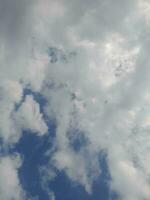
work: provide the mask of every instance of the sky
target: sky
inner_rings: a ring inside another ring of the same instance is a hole
[[[150,158],[149,154],[150,146],[150,61],[149,57],[150,47],[150,0],[144,0],[31,0],[0,0],[0,200],[137,200],[150,200]]]

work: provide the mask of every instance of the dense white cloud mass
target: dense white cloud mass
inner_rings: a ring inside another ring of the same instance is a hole
[[[18,169],[20,166],[21,162],[19,157],[18,156],[14,156],[10,157],[11,156],[0,157],[0,199],[7,200],[11,200],[13,199],[18,200],[22,199],[23,200],[25,198],[25,194],[22,189],[20,185],[20,183],[18,177]]]
[[[31,95],[27,95],[25,100],[20,107],[15,116],[16,116],[16,121],[18,126],[22,126],[21,127],[23,130],[28,129],[32,131],[41,135],[42,135],[47,132],[48,129],[46,124],[45,123],[42,114],[40,112],[39,104],[35,101]]]
[[[0,0],[0,109],[1,113],[0,120],[0,136],[6,145],[16,143],[21,136],[22,130],[28,129],[41,135],[46,133],[48,129],[38,104],[30,94],[23,99],[23,89],[28,88],[43,95],[47,101],[45,112],[50,119],[55,118],[57,123],[56,138],[56,150],[50,162],[60,170],[64,170],[71,179],[83,185],[88,192],[92,192],[92,183],[100,175],[99,160],[100,151],[106,151],[109,170],[112,180],[110,184],[111,189],[117,192],[121,200],[137,200],[150,199],[150,170],[149,166],[150,160],[149,152],[150,144],[149,140],[150,122],[149,112],[150,100],[149,86],[150,70],[149,52],[150,4],[149,0],[104,0],[39,0],[35,1],[15,0]],[[0,167],[4,170],[4,164],[10,163],[10,171],[13,183],[6,188],[15,199],[20,198],[12,195],[19,195],[20,188],[16,170],[11,159],[1,158]],[[86,140],[86,144],[81,145],[80,149],[76,151],[71,143],[77,139],[81,140],[81,134]],[[6,181],[4,185],[0,182],[0,191],[5,188]],[[4,196],[4,200],[10,200],[10,196]],[[18,105],[18,110],[14,108]]]

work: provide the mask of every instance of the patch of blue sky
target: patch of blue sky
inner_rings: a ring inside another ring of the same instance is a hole
[[[46,135],[42,139],[37,137],[37,136],[25,133],[18,145],[17,144],[16,150],[23,155],[23,164],[21,168],[19,173],[20,175],[20,179],[24,189],[32,196],[37,196],[41,200],[49,200],[48,194],[46,192],[42,187],[41,183],[41,179],[39,171],[39,167],[48,165],[49,158],[45,156],[45,152],[51,147],[50,141],[49,143]],[[77,200],[75,199],[84,200],[101,200],[99,199],[108,200],[113,200],[115,196],[110,193],[108,182],[110,179],[106,159],[102,154],[100,161],[102,171],[100,176],[95,182],[93,186],[93,190],[92,194],[88,194],[83,187],[75,182],[72,182],[66,175],[63,171],[57,171],[57,174],[54,180],[49,181],[48,185],[49,189],[54,192],[56,200]]]
[[[47,190],[42,187],[40,170],[39,169],[44,166],[48,166],[51,158],[49,152],[47,155],[47,151],[53,149],[53,140],[55,140],[56,126],[55,121],[48,121],[48,126],[51,133],[44,136],[40,137],[35,134],[31,134],[28,130],[24,130],[23,135],[18,143],[14,147],[9,149],[9,153],[13,153],[18,152],[22,157],[23,162],[21,167],[19,171],[19,175],[20,179],[23,189],[27,192],[28,198],[34,197],[39,200],[49,200],[49,196]],[[117,196],[110,191],[109,185],[110,177],[108,168],[107,163],[106,154],[102,152],[100,155],[100,161],[99,161],[101,169],[101,174],[94,183],[93,186],[92,194],[88,194],[85,190],[84,187],[75,182],[71,181],[63,171],[55,170],[57,176],[53,179],[48,181],[47,186],[48,190],[54,192],[56,200],[101,200],[99,199],[106,200],[117,200]],[[70,143],[74,151],[78,152],[81,148],[85,146],[88,142],[83,134],[79,130],[71,129],[68,135],[71,138]],[[33,95],[34,99],[40,104],[40,109],[43,114],[44,105],[46,105],[46,101],[44,97],[38,93],[33,92],[29,89],[24,90],[23,100],[26,95]],[[74,135],[74,137],[71,136]]]

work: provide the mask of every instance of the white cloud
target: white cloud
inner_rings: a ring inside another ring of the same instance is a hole
[[[0,157],[0,199],[6,200],[10,200],[14,199],[16,200],[25,199],[25,194],[21,187],[18,175],[18,169],[20,166],[21,162],[19,157],[18,156],[14,156],[10,157],[11,156]]]
[[[18,128],[19,127],[15,127],[13,118],[12,117],[12,112],[13,114],[15,104],[21,100],[22,96],[22,87],[19,82],[10,80],[6,80],[2,82],[1,81],[0,94],[0,109],[1,113],[0,118],[0,126],[1,132],[0,130],[0,135],[4,140],[4,141],[9,143],[9,141],[13,142],[17,140],[20,136],[20,134]]]
[[[38,133],[40,135],[41,135],[45,134],[48,130],[48,128],[43,118],[43,116],[40,112],[40,108],[38,103],[33,99],[33,96],[29,95],[27,95],[24,102],[23,102],[18,110],[15,115],[16,122],[18,126],[21,126],[21,129],[25,130],[29,130],[33,132]]]
[[[99,0],[93,1],[70,0],[54,1],[48,0],[30,1],[23,1],[15,0],[11,1],[5,0],[1,0],[0,20],[1,24],[0,39],[1,43],[0,48],[0,109],[1,113],[0,120],[0,135],[6,143],[16,143],[21,136],[22,129],[28,129],[42,135],[47,131],[47,126],[44,121],[43,116],[40,112],[39,104],[34,100],[32,96],[26,96],[25,101],[21,102],[23,90],[26,87],[39,92],[47,98],[48,106],[44,109],[50,118],[55,117],[57,122],[56,139],[56,144],[57,150],[53,156],[54,165],[60,170],[65,170],[66,174],[73,180],[83,184],[89,193],[92,187],[92,183],[98,176],[100,172],[98,161],[99,154],[103,149],[107,152],[109,170],[112,177],[111,187],[120,195],[120,199],[134,200],[150,199],[149,188],[150,188],[149,179],[150,172],[149,167],[149,66],[149,2],[138,0],[119,1],[107,0],[103,2]],[[70,137],[69,132],[71,127],[75,127],[82,132],[88,141],[88,144],[81,147],[80,151],[76,152],[70,144]],[[50,46],[58,48],[59,54],[70,55],[70,52],[77,52],[71,57],[66,55],[66,62],[61,62],[61,56],[58,56],[59,62],[49,63],[48,50]],[[16,103],[21,103],[17,112],[14,108]]]
[[[49,65],[49,69],[47,73],[47,82],[53,82],[54,87],[50,89],[48,88],[43,91],[49,102],[46,112],[48,112],[50,117],[55,115],[57,122],[56,143],[58,147],[58,151],[54,155],[55,165],[66,172],[70,178],[81,183],[89,191],[93,180],[89,183],[88,176],[94,177],[91,170],[88,174],[87,163],[88,158],[80,152],[72,152],[68,132],[72,123],[76,125],[78,129],[82,131],[88,139],[90,144],[88,147],[90,152],[97,157],[102,149],[105,149],[108,154],[108,165],[112,179],[112,188],[120,195],[120,199],[149,199],[150,195],[148,191],[150,186],[148,181],[149,173],[147,169],[148,157],[148,142],[145,143],[145,138],[148,138],[147,132],[148,126],[144,126],[142,120],[148,115],[143,108],[146,104],[144,97],[147,93],[149,89],[149,57],[147,52],[149,52],[148,31],[149,27],[145,19],[141,13],[143,8],[135,1],[120,1],[115,2],[110,0],[103,3],[99,1],[90,4],[83,5],[81,1],[64,1],[63,6],[64,12],[63,17],[54,17],[52,21],[45,22],[51,26],[49,42],[65,50],[75,49],[77,53],[73,60],[69,59],[67,64],[57,62]],[[115,149],[116,145],[122,146],[122,151],[117,154],[118,149],[112,151],[113,147]],[[80,166],[81,172],[77,169],[76,162]],[[98,169],[98,164],[94,164],[93,169]],[[71,94],[76,94],[74,101]],[[134,132],[136,126],[139,132]],[[144,162],[142,156],[146,157]],[[124,186],[127,190],[124,192]]]
[[[54,165],[59,169],[61,170],[65,170],[65,171],[71,180],[81,184],[85,187],[86,191],[90,193],[92,192],[92,190],[91,185],[92,187],[92,182],[99,176],[100,172],[98,161],[95,157],[95,155],[90,155],[90,151],[86,152],[86,150],[82,150],[79,154],[77,154],[68,149],[68,151],[61,151],[56,153],[53,158]],[[92,159],[92,164],[91,162]],[[85,157],[86,155],[86,159]]]

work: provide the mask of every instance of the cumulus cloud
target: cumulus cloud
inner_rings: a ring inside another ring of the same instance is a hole
[[[40,112],[39,104],[35,101],[31,95],[27,95],[29,96],[26,96],[25,101],[23,102],[18,110],[15,115],[16,119],[16,124],[21,127],[22,130],[26,130],[26,129],[39,134],[40,135],[41,135],[45,134],[48,130],[47,126],[45,122],[41,113]]]
[[[0,158],[0,198],[4,200],[6,200],[17,199],[15,200],[25,199],[25,194],[21,187],[18,175],[18,168],[20,167],[21,163],[21,161],[19,157],[17,156],[6,156]]]
[[[1,114],[0,119],[0,135],[2,148],[8,149],[10,145],[14,145],[20,138],[23,130],[29,129],[41,135],[47,132],[47,127],[40,112],[38,103],[33,100],[33,97],[26,97],[24,103],[24,90],[26,87],[31,88],[35,91],[39,91],[41,89],[48,56],[43,55],[43,49],[35,52],[34,49],[38,45],[34,37],[34,33],[36,25],[36,17],[34,10],[36,6],[35,1],[25,1],[11,0],[13,1],[5,0],[7,1],[1,0],[0,3],[0,110]],[[21,187],[18,174],[18,170],[21,164],[19,160],[10,156],[4,157],[1,154],[0,159],[0,174],[0,198],[5,200],[18,199],[18,200],[23,199],[23,190]],[[30,116],[30,119],[26,116]],[[16,118],[20,117],[20,119]]]
[[[1,82],[0,95],[0,108],[1,112],[0,121],[0,128],[1,130],[0,135],[3,139],[6,142],[10,141],[8,140],[14,141],[18,138],[20,134],[16,127],[14,125],[12,115],[14,109],[14,105],[19,101],[21,100],[22,96],[22,88],[20,84],[16,81],[8,80],[4,80],[6,81]]]
[[[148,102],[145,98],[148,94],[149,86],[148,82],[149,78],[148,39],[148,17],[144,6],[147,1],[125,1],[127,2],[119,1],[115,2],[111,1],[107,1],[104,3],[97,1],[85,4],[80,1],[65,1],[59,5],[64,12],[63,17],[58,15],[52,20],[45,22],[52,24],[53,30],[49,32],[51,36],[49,41],[53,40],[58,48],[59,55],[59,48],[65,49],[68,54],[68,49],[75,50],[77,55],[72,59],[68,59],[66,64],[59,60],[49,64],[49,69],[47,73],[47,83],[54,85],[49,88],[45,88],[44,95],[48,98],[49,104],[46,110],[50,117],[55,116],[57,122],[56,141],[58,149],[53,158],[57,167],[66,171],[70,178],[83,184],[88,192],[94,178],[99,176],[99,169],[98,160],[91,168],[96,170],[88,170],[89,163],[87,164],[88,157],[82,154],[82,150],[75,152],[70,145],[70,138],[68,132],[72,126],[77,128],[84,133],[85,137],[89,140],[89,144],[80,149],[88,148],[88,155],[90,151],[93,156],[91,160],[98,159],[98,152],[104,149],[107,153],[108,162],[111,178],[112,176],[111,188],[119,194],[121,199],[149,199],[149,170],[145,170],[147,161],[148,142],[145,143],[145,138],[148,138],[147,132],[149,125],[145,123],[146,113],[147,108],[144,108]],[[80,169],[77,170],[76,162],[80,165]],[[56,22],[61,25],[58,28]],[[122,190],[126,186],[126,191]],[[143,156],[147,158],[143,160]],[[75,7],[80,9],[74,9]]]
[[[40,106],[31,94],[23,98],[23,92],[26,87],[38,92],[46,98],[47,102],[44,112],[50,120],[55,117],[56,125],[55,151],[51,158],[50,163],[60,170],[64,170],[71,179],[83,185],[88,192],[92,192],[92,183],[100,175],[99,156],[101,151],[105,151],[107,155],[107,160],[111,178],[110,188],[116,191],[122,200],[141,200],[150,198],[149,187],[150,189],[149,178],[150,173],[149,166],[149,129],[150,125],[149,112],[149,102],[150,98],[149,89],[149,28],[150,20],[149,11],[150,5],[148,0],[136,0],[119,1],[107,0],[103,2],[99,0],[92,1],[70,0],[40,0],[36,1],[1,0],[0,21],[1,26],[0,33],[0,109],[2,114],[0,118],[0,135],[4,142],[12,144],[18,141],[24,129],[30,130],[44,136],[48,129],[40,110]],[[80,132],[86,140],[85,144],[80,143],[78,151],[73,146],[77,138],[82,139],[76,135]],[[18,185],[17,175],[14,175],[14,185]],[[10,187],[10,191],[15,191],[18,186]],[[0,185],[0,190],[4,188]],[[14,108],[19,105],[17,110]]]

